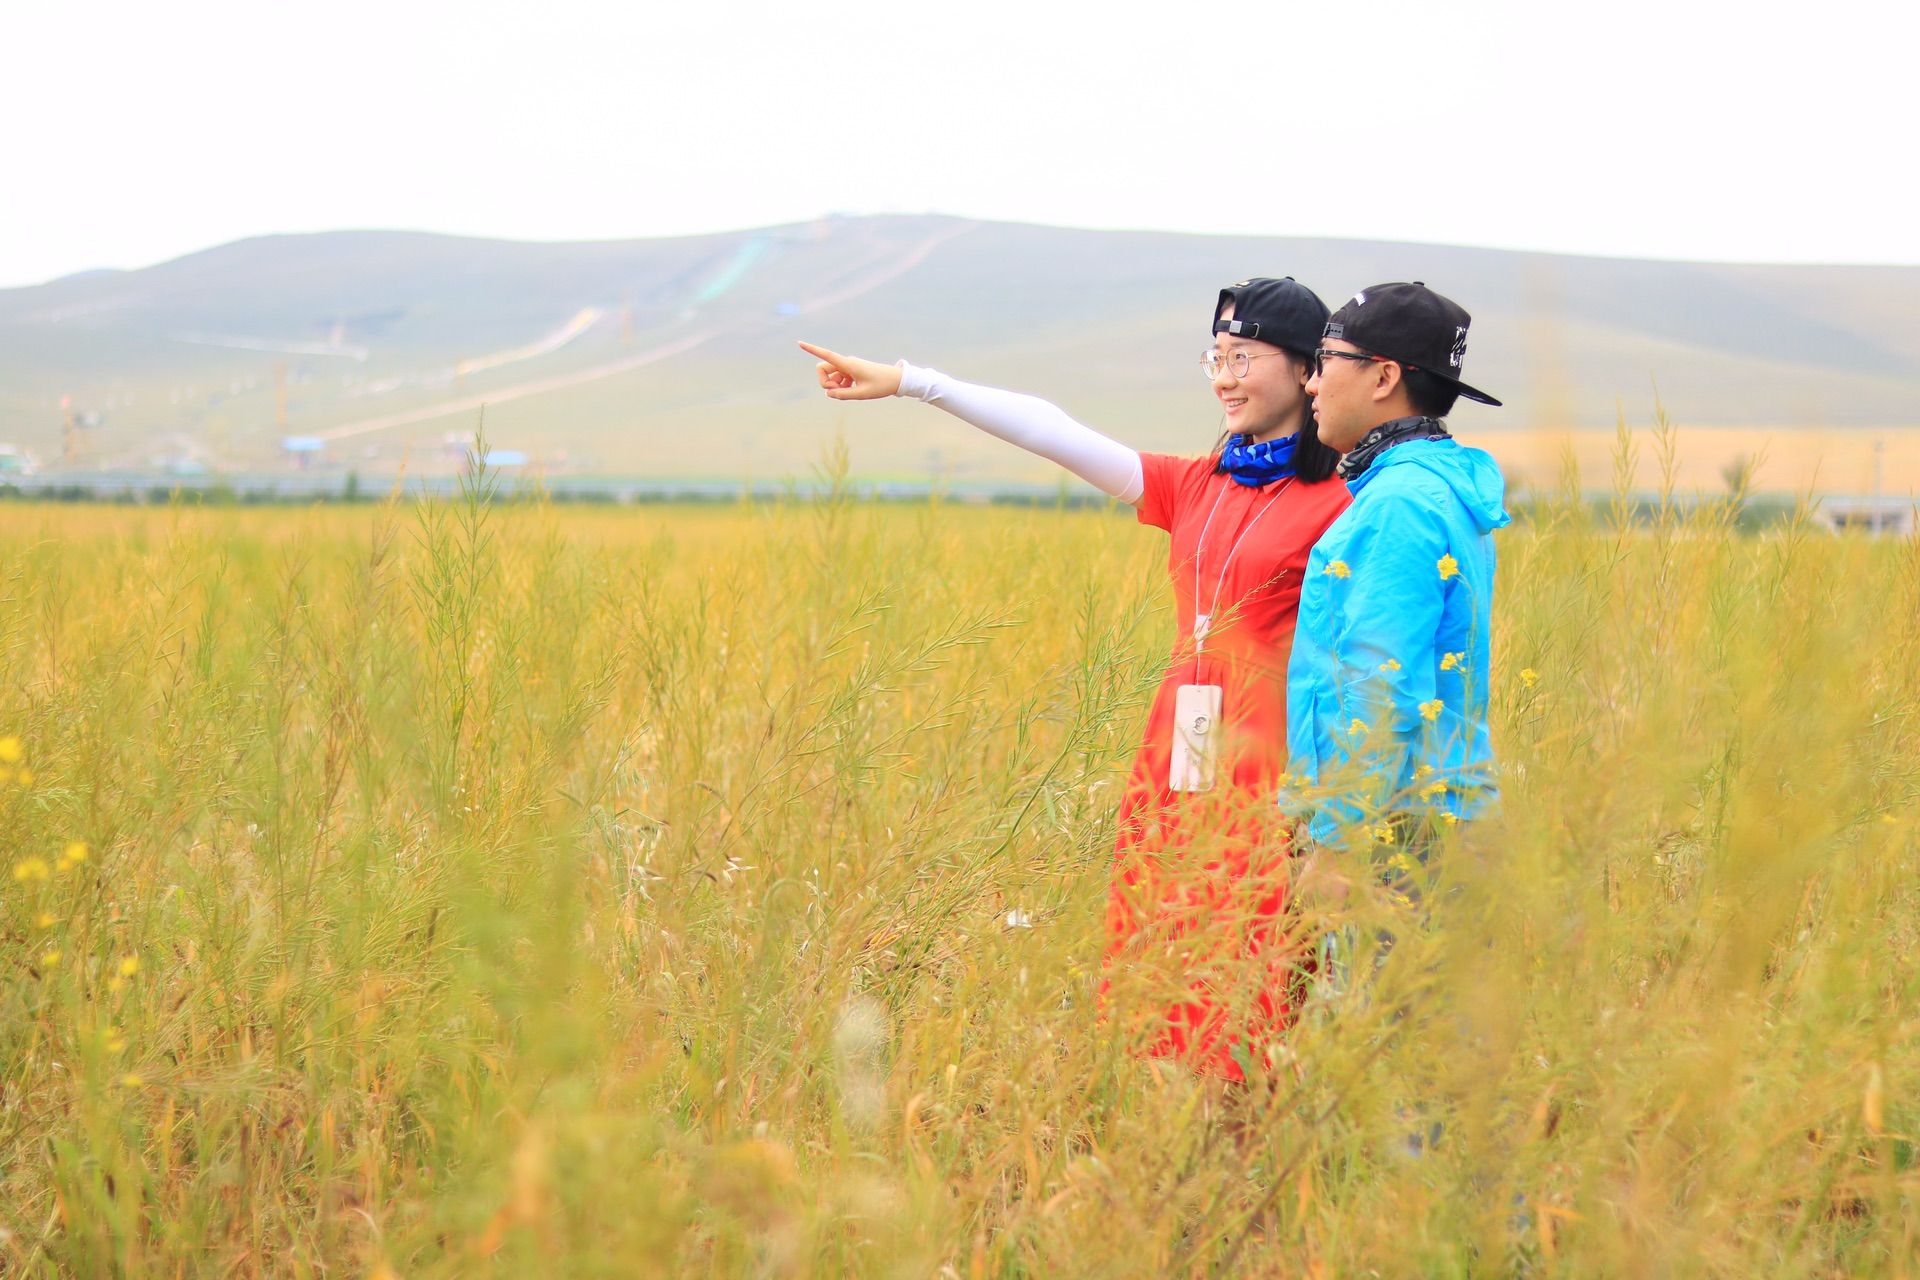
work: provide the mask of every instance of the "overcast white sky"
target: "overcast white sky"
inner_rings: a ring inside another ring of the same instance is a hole
[[[0,101],[0,287],[100,266],[137,267],[248,235],[354,227],[398,227],[527,239],[623,238],[726,229],[805,219],[824,212],[931,211],[1067,225],[1383,238],[1618,255],[1738,260],[1920,263],[1912,133],[1920,4],[1612,1],[1577,5],[1496,0],[1256,3],[1127,15],[1111,3],[731,3],[338,0],[299,7],[211,0],[76,3],[9,6]]]

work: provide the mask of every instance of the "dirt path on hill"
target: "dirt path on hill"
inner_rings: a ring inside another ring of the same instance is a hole
[[[511,402],[623,374],[691,351],[736,328],[710,327],[635,354],[580,370],[522,382],[485,392],[467,395],[311,433],[314,438],[332,442],[454,415],[476,412],[483,407]],[[859,297],[896,279],[923,263],[939,246],[978,227],[977,223],[964,223],[928,237],[891,260],[825,294],[799,304],[799,315],[808,316]]]

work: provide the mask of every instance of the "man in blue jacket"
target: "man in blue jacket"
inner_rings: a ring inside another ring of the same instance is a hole
[[[1340,469],[1355,498],[1311,551],[1287,680],[1291,793],[1282,802],[1308,814],[1314,842],[1420,855],[1420,829],[1475,818],[1497,799],[1487,719],[1490,615],[1496,562],[1491,532],[1508,524],[1502,474],[1490,454],[1455,442],[1442,421],[1460,395],[1494,406],[1500,402],[1460,381],[1470,315],[1418,281],[1363,289],[1330,317],[1309,385],[1321,440],[1345,454]]]

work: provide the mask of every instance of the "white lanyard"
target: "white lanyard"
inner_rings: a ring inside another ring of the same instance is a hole
[[[1196,612],[1193,630],[1196,656],[1203,651],[1205,641],[1227,572],[1242,542],[1293,481],[1294,476],[1287,476],[1256,516],[1243,529],[1233,543],[1216,579],[1216,586],[1206,613]],[[1201,586],[1200,564],[1204,549],[1204,542],[1215,514],[1229,487],[1237,483],[1229,475],[1227,486],[1222,487],[1197,539],[1194,555],[1194,599],[1197,612]]]

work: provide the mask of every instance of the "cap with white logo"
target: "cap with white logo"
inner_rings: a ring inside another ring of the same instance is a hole
[[[1426,372],[1453,385],[1460,395],[1481,403],[1497,406],[1502,402],[1460,380],[1471,316],[1462,307],[1418,282],[1397,282],[1367,287],[1332,314],[1322,336],[1343,340],[1368,352]]]

